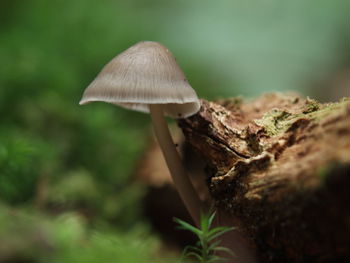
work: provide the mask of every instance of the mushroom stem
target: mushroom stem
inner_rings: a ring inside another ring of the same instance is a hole
[[[202,206],[202,203],[199,198],[184,168],[180,157],[177,151],[169,131],[168,126],[163,114],[162,106],[155,104],[150,104],[149,107],[153,125],[154,131],[166,162],[174,183],[181,198],[192,218],[197,226],[199,225],[200,215]]]

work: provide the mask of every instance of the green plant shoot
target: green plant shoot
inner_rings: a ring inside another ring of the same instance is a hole
[[[235,229],[235,227],[218,226],[212,228],[212,224],[216,214],[215,212],[210,214],[202,214],[200,220],[200,224],[199,228],[196,227],[178,218],[174,218],[174,220],[178,225],[178,229],[186,230],[191,232],[197,236],[198,241],[193,247],[192,245],[186,246],[182,254],[181,260],[188,257],[192,257],[197,259],[201,263],[210,263],[222,261],[225,261],[226,259],[220,256],[216,255],[215,251],[216,252],[222,251],[232,255],[234,254],[231,249],[221,246],[220,247],[221,240],[217,238],[225,233],[231,231]]]

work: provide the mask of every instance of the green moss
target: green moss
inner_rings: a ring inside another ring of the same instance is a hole
[[[255,121],[256,124],[265,128],[266,131],[269,136],[273,136],[278,134],[288,128],[288,123],[285,121],[292,115],[286,111],[281,111],[277,109],[273,109],[262,117],[262,119],[256,120]]]
[[[306,109],[302,112],[305,114],[309,113],[314,112],[320,109],[320,105],[316,100],[312,99],[311,99],[308,97],[306,101]]]
[[[337,103],[332,103],[323,105],[323,107],[316,111],[315,111],[305,114],[305,118],[306,117],[312,120],[319,121],[332,114],[332,113],[340,111],[345,105],[349,104],[349,102],[345,100],[343,100]]]
[[[308,98],[305,104],[305,108],[300,112],[302,113],[292,114],[287,111],[280,110],[278,109],[274,109],[268,112],[260,119],[255,120],[255,123],[260,126],[265,128],[267,135],[274,136],[280,134],[284,132],[294,123],[299,119],[306,119],[317,122],[336,112],[340,112],[342,108],[349,104],[349,98],[343,98],[340,102],[327,104],[323,105],[316,101]]]

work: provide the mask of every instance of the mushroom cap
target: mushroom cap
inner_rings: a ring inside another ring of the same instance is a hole
[[[175,118],[184,118],[194,114],[200,109],[200,103],[196,93],[190,85],[171,52],[165,47],[159,43],[150,41],[143,41],[132,46],[111,60],[102,70],[91,84],[87,87],[79,104],[85,104],[96,101],[101,101],[118,105],[126,108],[143,112],[149,112],[149,104],[161,104],[165,114]]]

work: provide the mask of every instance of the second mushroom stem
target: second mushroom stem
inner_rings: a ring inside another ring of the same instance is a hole
[[[168,126],[163,113],[162,106],[154,104],[149,106],[152,120],[154,131],[160,147],[162,151],[169,170],[176,188],[180,196],[192,218],[197,226],[199,225],[200,215],[202,208],[202,203],[197,194],[187,174],[180,157],[177,151],[169,131]]]

